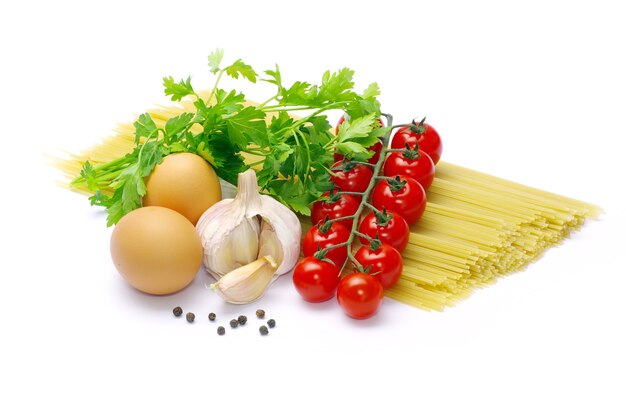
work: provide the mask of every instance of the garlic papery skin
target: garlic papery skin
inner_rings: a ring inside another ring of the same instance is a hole
[[[234,199],[225,199],[215,204],[202,215],[197,224],[196,228],[200,236],[204,251],[203,264],[208,273],[219,281],[234,270],[269,256],[275,265],[272,269],[271,282],[279,275],[289,272],[295,265],[300,255],[301,226],[298,217],[285,206],[270,196],[259,194],[255,171],[250,169],[238,175],[238,191]],[[215,288],[223,292],[224,283],[215,284]]]

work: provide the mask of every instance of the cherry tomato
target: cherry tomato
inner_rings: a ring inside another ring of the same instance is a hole
[[[363,165],[353,165],[353,167],[347,171],[335,170],[335,168],[342,166],[342,160],[333,164],[331,168],[336,175],[331,175],[331,179],[335,184],[338,187],[343,191],[354,192],[364,192],[367,188],[373,176],[373,172],[370,167]]]
[[[347,241],[350,236],[350,231],[344,226],[334,222],[329,227],[328,231],[323,233],[320,228],[322,225],[313,226],[305,235],[302,246],[304,256],[313,256],[318,248],[323,249],[327,247],[337,245]],[[342,267],[347,257],[347,245],[329,250],[325,257],[329,259],[339,267]]]
[[[443,148],[441,138],[435,129],[431,126],[424,123],[425,131],[421,134],[412,131],[407,127],[402,127],[397,130],[392,140],[391,147],[403,149],[408,142],[411,148],[415,148],[415,143],[417,143],[419,149],[420,149],[429,155],[434,163],[437,164],[441,156]]]
[[[375,165],[378,161],[382,150],[382,140],[368,148],[369,151],[373,151],[375,153],[366,161]],[[339,127],[345,120],[345,116],[342,115],[337,124],[335,131],[336,136],[339,131]],[[339,153],[334,153],[334,161],[340,161],[344,159],[344,155]],[[384,125],[382,119],[379,119],[379,123],[381,126]]]
[[[340,282],[337,291],[337,299],[344,312],[349,316],[356,319],[365,319],[374,315],[380,307],[384,296],[384,290],[380,282],[373,276],[363,273],[353,273],[344,277]]]
[[[381,210],[384,208],[395,211],[403,217],[409,225],[415,223],[421,218],[426,206],[426,193],[420,184],[412,178],[400,174],[399,179],[394,179],[391,184],[386,180],[381,180],[374,188],[372,198],[372,203],[377,209]]]
[[[354,257],[364,268],[371,266],[370,274],[379,280],[384,289],[386,289],[396,284],[402,273],[403,266],[402,257],[398,251],[389,245],[382,243],[379,249],[373,250],[368,246],[363,246],[358,249]]]
[[[371,212],[364,217],[359,227],[359,232],[374,238],[378,237],[381,242],[390,245],[400,252],[404,250],[409,240],[410,229],[407,223],[399,214],[392,211],[386,211],[380,222],[375,213]],[[366,244],[368,243],[366,238],[360,237],[361,243]]]
[[[329,220],[337,218],[351,216],[355,214],[360,204],[360,200],[355,196],[347,194],[337,195],[335,194],[331,196],[328,191],[322,195],[330,197],[329,200],[315,202],[312,207],[311,222],[315,224],[322,222],[328,217]],[[337,222],[338,223],[350,228],[352,227],[352,220],[342,220]]]
[[[314,257],[305,257],[295,266],[293,274],[293,282],[296,289],[303,299],[309,302],[322,302],[333,298],[340,280],[339,276],[340,270],[338,267],[325,261],[319,260]]]
[[[407,149],[407,153],[397,152],[393,153],[385,160],[384,169],[384,175],[392,177],[399,175],[405,175],[413,178],[420,183],[425,191],[429,188],[434,178],[435,170],[435,165],[431,158],[420,149],[418,151],[419,157],[411,159],[411,151]]]

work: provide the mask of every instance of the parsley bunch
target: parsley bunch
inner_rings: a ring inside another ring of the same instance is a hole
[[[333,73],[325,71],[319,84],[298,81],[289,86],[283,85],[281,73],[278,66],[259,75],[252,67],[239,59],[222,68],[223,50],[219,49],[208,56],[209,69],[216,79],[207,99],[202,99],[194,89],[189,78],[176,81],[171,77],[163,78],[165,93],[173,101],[192,99],[195,111],[183,113],[167,120],[163,127],[158,127],[148,112],[140,115],[135,122],[135,147],[132,152],[116,160],[98,166],[86,161],[79,176],[72,181],[73,186],[86,187],[94,193],[90,198],[91,204],[105,207],[108,212],[108,225],[115,224],[123,215],[141,206],[141,200],[146,192],[145,179],[168,153],[189,152],[199,155],[212,165],[221,179],[236,185],[238,173],[252,167],[256,168],[261,189],[299,214],[310,215],[309,206],[332,187],[330,176],[334,152],[341,152],[356,160],[366,160],[371,154],[367,149],[389,130],[379,124],[380,104],[376,98],[380,92],[376,83],[372,83],[360,94],[354,90],[353,71],[345,68]],[[276,85],[276,93],[261,104],[251,106],[243,93],[219,88],[219,83],[224,74],[235,79],[243,78],[252,83],[260,81]],[[341,110],[347,115],[337,134],[333,134],[326,113],[333,110]],[[295,112],[299,113],[297,118],[290,116]]]

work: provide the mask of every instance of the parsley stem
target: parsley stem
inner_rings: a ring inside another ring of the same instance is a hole
[[[248,154],[260,156],[265,157],[272,154],[272,151],[265,151],[261,148],[252,147],[248,147],[246,148],[241,150],[241,152],[248,153]]]
[[[143,151],[146,145],[150,140],[150,139],[154,137],[155,132],[157,133],[156,137],[158,140],[158,132],[160,131],[164,132],[162,129],[158,128],[154,130],[146,137],[146,139],[142,144],[138,154],[137,163],[139,165],[141,165]]]
[[[246,165],[251,168],[252,167],[259,165],[262,165],[264,162],[264,160],[260,160],[249,164]]]
[[[361,196],[364,194],[360,192],[346,191],[339,191],[334,194],[339,195],[345,195],[343,194],[352,195]]]
[[[304,144],[306,151],[307,162],[306,171],[303,178],[303,183],[306,183],[308,175],[309,175],[311,168],[311,154],[309,146],[306,138],[300,130],[296,130],[296,135],[300,135],[301,139]]]
[[[258,109],[268,110],[267,109],[266,105],[273,100],[277,99],[278,98],[278,94],[271,97],[262,103],[257,106]]]
[[[262,108],[264,111],[269,112],[290,111],[309,110],[313,109],[312,107],[308,106],[292,106],[292,107],[280,105],[273,105],[275,106],[257,107],[258,108]]]
[[[209,105],[211,101],[214,96],[217,89],[217,87],[220,81],[222,76],[225,71],[225,69],[223,69],[219,71],[219,72],[213,87],[209,96],[207,100],[206,101],[207,105]]]

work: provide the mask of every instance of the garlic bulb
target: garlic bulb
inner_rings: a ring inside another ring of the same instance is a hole
[[[284,205],[271,197],[259,193],[255,171],[250,169],[238,175],[238,192],[234,199],[225,199],[215,204],[201,216],[196,226],[204,249],[203,264],[208,273],[218,281],[212,286],[230,303],[248,303],[259,298],[272,281],[279,275],[289,272],[295,266],[300,254],[301,226],[296,215]]]

